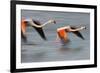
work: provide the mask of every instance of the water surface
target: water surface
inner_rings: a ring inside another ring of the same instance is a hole
[[[38,20],[42,23],[43,23],[49,20],[49,19],[53,19],[57,20],[57,24],[51,24],[44,27],[43,27],[45,34],[47,38],[47,41],[42,40],[38,33],[31,27],[28,27],[27,30],[27,34],[28,42],[26,43],[25,44],[22,40],[21,49],[21,62],[23,63],[40,62],[44,62],[57,61],[61,61],[78,60],[85,60],[90,59],[90,27],[89,29],[90,25],[90,14],[88,13],[83,13],[67,12],[58,12],[44,11],[40,11],[26,10],[22,10],[21,15],[22,13],[22,17],[26,17],[27,18],[31,17],[36,20]],[[83,40],[79,38],[75,35],[71,33],[69,33],[69,35],[70,43],[65,46],[62,46],[60,42],[56,42],[56,38],[57,32],[56,34],[56,29],[60,27],[67,26],[67,25],[80,26],[80,25],[83,26],[85,25],[87,28],[86,30],[80,31],[84,37],[86,39],[84,40]]]

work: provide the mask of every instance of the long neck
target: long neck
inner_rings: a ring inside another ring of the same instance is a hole
[[[52,23],[50,19],[49,21],[48,21],[41,25],[42,27],[48,24]]]
[[[37,25],[33,23],[33,21],[28,22],[31,24],[31,25],[36,27],[39,28],[43,27],[48,24],[52,22],[50,20],[41,25]]]
[[[81,27],[76,29],[70,29],[70,31],[74,32],[75,31],[79,31],[85,29],[87,27],[83,26],[85,27]]]

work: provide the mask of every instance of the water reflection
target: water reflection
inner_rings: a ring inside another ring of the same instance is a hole
[[[68,44],[67,46],[63,46],[60,48],[59,49],[60,52],[64,52],[77,51],[78,52],[82,50],[83,47],[81,47],[83,46],[74,48],[68,47]]]

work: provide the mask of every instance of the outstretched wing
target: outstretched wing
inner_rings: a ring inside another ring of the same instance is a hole
[[[21,30],[21,36],[24,42],[27,42],[27,38]]]
[[[82,34],[78,31],[73,31],[75,32],[71,32],[73,33],[79,37],[84,40],[84,38]],[[75,27],[71,27],[71,29],[77,29]]]
[[[35,29],[41,37],[42,39],[46,40],[46,37],[42,28],[39,28],[32,26],[34,29],[35,27]],[[41,24],[39,21],[35,20],[33,20],[33,24],[34,23],[38,25],[42,25]]]

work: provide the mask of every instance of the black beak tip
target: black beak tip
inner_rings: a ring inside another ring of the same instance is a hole
[[[54,24],[56,24],[56,21],[54,19]]]

